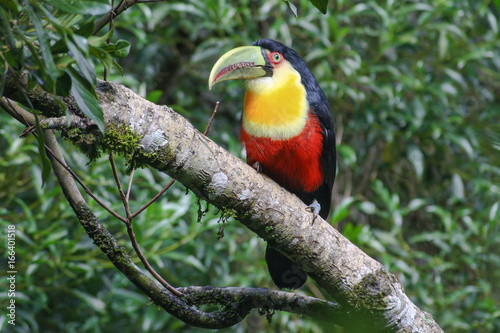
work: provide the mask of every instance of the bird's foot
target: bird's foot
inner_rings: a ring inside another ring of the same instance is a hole
[[[258,173],[262,173],[262,167],[259,161],[257,161],[252,165],[252,169],[253,167],[257,172]]]
[[[312,223],[314,224],[315,220],[319,214],[321,209],[321,206],[315,198],[312,203],[305,209],[313,214],[313,219]]]

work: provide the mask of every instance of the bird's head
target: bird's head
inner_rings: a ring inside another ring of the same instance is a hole
[[[209,89],[219,82],[235,79],[249,79],[249,85],[256,89],[260,86],[264,90],[269,85],[276,87],[285,82],[290,75],[294,75],[300,79],[302,76],[309,77],[307,66],[296,52],[279,42],[269,39],[264,38],[257,41],[251,46],[244,46],[233,49],[224,54],[216,63],[212,69],[209,78]]]
[[[216,84],[223,81],[235,79],[247,79],[247,87],[243,118],[243,125],[246,131],[257,137],[269,137],[275,139],[284,139],[292,137],[301,132],[305,125],[310,107],[319,101],[327,101],[316,80],[302,59],[295,51],[279,42],[269,39],[260,39],[251,46],[238,47],[225,53],[215,64],[211,71],[208,84],[210,89]]]

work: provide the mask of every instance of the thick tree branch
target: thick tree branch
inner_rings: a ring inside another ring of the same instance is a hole
[[[218,207],[233,211],[241,222],[296,262],[349,313],[349,321],[353,330],[395,332],[437,332],[441,331],[430,315],[417,308],[405,294],[401,285],[382,265],[365,254],[322,219],[318,219],[313,227],[311,214],[306,212],[306,207],[300,200],[223,149],[194,128],[182,117],[169,108],[150,103],[123,86],[101,81],[98,85],[98,92],[107,127],[126,126],[141,140],[135,152],[138,158],[175,178],[201,197]]]

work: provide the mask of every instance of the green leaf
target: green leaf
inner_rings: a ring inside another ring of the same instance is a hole
[[[70,292],[81,300],[86,304],[94,311],[100,314],[104,314],[105,313],[106,305],[102,300],[88,293],[80,291],[76,289],[71,289]]]
[[[114,57],[118,57],[122,58],[127,56],[129,53],[131,44],[128,41],[120,39],[115,43],[110,44],[103,47],[104,50]]]
[[[6,63],[1,57],[0,59],[0,98],[3,94],[3,92],[5,87],[7,68]]]
[[[17,1],[9,0],[0,0],[0,6],[5,8],[10,11],[13,15],[14,16],[18,15],[19,11],[21,8]]]
[[[96,76],[93,65],[89,61],[85,55],[82,52],[79,47],[78,47],[71,41],[67,39],[67,46],[71,54],[70,54],[76,61],[80,70],[87,81],[91,82],[94,87],[96,83]],[[80,42],[79,45],[83,45]]]
[[[366,214],[371,215],[375,214],[377,211],[376,205],[374,203],[367,201],[363,201],[359,206],[359,208],[362,212]]]
[[[130,43],[124,40],[120,40],[112,44],[106,45],[106,40],[112,36],[113,31],[109,31],[109,32],[102,36],[93,36],[88,38],[88,42],[90,54],[97,58],[102,62],[105,67],[107,71],[111,71],[112,66],[117,69],[121,75],[123,75],[123,71],[118,63],[113,59],[112,55],[118,57],[123,57],[129,54],[130,47]]]
[[[337,151],[340,157],[340,158],[347,166],[351,166],[351,167],[355,166],[356,162],[357,162],[357,158],[355,150],[351,147],[345,144],[341,144],[337,146]]]
[[[201,261],[192,255],[186,255],[185,253],[175,252],[170,252],[163,255],[164,258],[168,258],[173,260],[182,262],[191,266],[197,269],[202,272],[207,272],[207,267],[205,267]]]
[[[123,76],[123,70],[119,64],[113,59],[112,60],[112,64],[115,69],[117,69],[121,76]]]
[[[416,198],[418,199],[412,199],[409,203],[406,208],[408,212],[416,211],[426,205],[427,203],[425,200]]]
[[[30,3],[25,5],[27,9],[30,17],[34,26],[42,56],[45,72],[44,70],[45,78],[43,86],[46,90],[52,93],[56,92],[55,91],[55,84],[59,73],[55,64],[53,56],[51,52],[50,44],[46,37],[47,33],[44,30],[40,19],[33,9]],[[32,56],[37,57],[36,53]]]
[[[417,177],[420,181],[422,179],[424,171],[424,156],[420,148],[415,145],[409,145],[407,150],[408,158],[414,169]]]
[[[496,6],[498,11],[500,11],[500,0],[495,0],[493,1],[495,5]]]
[[[163,94],[163,91],[161,90],[154,90],[147,94],[145,98],[151,102],[155,103],[155,105],[159,101]]]
[[[330,220],[330,223],[334,224],[340,222],[346,218],[349,214],[350,213],[349,209],[352,204],[356,201],[356,199],[352,197],[345,197],[338,206],[336,206],[332,212]]]
[[[56,61],[56,65],[60,71],[64,71],[67,67],[73,63],[75,63],[75,60],[71,57],[68,55],[64,55],[66,56],[58,57]]]
[[[492,221],[498,220],[498,218],[500,210],[499,208],[500,202],[495,202],[497,203],[493,204],[489,212],[489,220]]]
[[[324,14],[326,14],[327,10],[328,0],[310,0],[311,3],[319,10]]]
[[[37,141],[42,164],[42,188],[48,179],[51,173],[52,169],[51,163],[46,153],[45,146],[45,140],[44,133],[40,125],[40,123],[38,117],[36,113],[34,113],[36,122]]]
[[[98,101],[94,88],[89,81],[88,81],[77,71],[71,66],[66,69],[66,73],[71,77],[72,84],[71,88],[71,92],[77,104],[81,110],[87,117],[95,122],[103,134],[104,132],[104,124],[103,113]]]
[[[58,78],[57,82],[56,83],[56,93],[59,97],[60,96],[66,97],[70,95],[71,83],[71,79],[69,75],[65,72],[64,72],[62,76]],[[60,106],[64,109],[66,109],[66,106],[63,102],[61,106],[61,103]],[[58,97],[57,100],[59,100]],[[56,97],[55,95],[54,98]]]
[[[441,221],[442,222],[446,232],[448,233],[451,231],[453,223],[452,214],[448,211],[439,206],[435,205],[431,205],[431,206],[426,207],[426,211],[430,213],[434,214],[440,217]]]
[[[112,67],[116,68],[123,77],[123,71],[121,67],[105,49],[100,47],[96,47],[91,45],[89,45],[90,53],[101,61],[108,72],[110,72]]]
[[[456,173],[455,172],[452,176],[451,186],[452,188],[452,198],[455,198],[459,200],[464,200],[465,198],[465,187],[462,178]]]
[[[114,30],[111,30],[106,33],[102,35],[96,36],[91,36],[87,38],[89,46],[97,47],[101,47],[100,48],[107,46],[106,45],[107,40],[111,38],[113,36]]]
[[[71,115],[68,113],[67,106],[58,96],[53,96],[53,100],[57,103],[61,110],[65,111],[64,112],[68,117],[68,128],[70,124],[70,119]],[[67,88],[69,92],[71,85],[71,80],[68,74],[66,73],[63,74],[68,77],[69,80],[67,84],[68,88]]]
[[[0,32],[2,36],[6,41],[10,51],[11,52],[15,55],[19,54],[18,53],[18,47],[16,47],[16,40],[13,33],[12,29],[9,24],[9,15],[5,12],[3,8],[0,7]],[[21,54],[21,58],[23,62],[22,55]],[[17,58],[16,61],[18,61],[19,62]],[[23,63],[22,61],[21,64]]]
[[[438,50],[439,58],[444,59],[446,55],[448,52],[449,44],[448,35],[446,30],[441,30],[439,33],[438,46]]]
[[[103,64],[107,71],[109,71],[113,65],[112,62],[113,58],[101,47],[97,47],[92,45],[89,45],[89,49],[91,54],[92,55],[100,60]]]
[[[75,34],[88,38],[93,34],[95,23],[95,18],[93,17],[91,17],[87,23],[82,22],[81,26],[75,33]]]
[[[68,235],[68,231],[66,230],[60,230],[58,231],[51,231],[45,239],[44,239],[42,244],[41,245],[45,247],[46,246],[54,244],[60,243],[60,240],[64,238]]]
[[[102,15],[110,11],[111,7],[107,0],[95,1],[97,0],[51,0],[51,5],[67,13],[83,15],[94,15],[92,16]]]
[[[39,84],[43,86],[44,82],[43,77],[45,77],[44,73],[45,73],[44,63],[42,58],[37,56],[38,52],[35,46],[26,36],[22,35],[23,40],[25,43],[25,45],[31,53],[32,55],[32,60],[36,65],[35,69],[36,67],[42,74],[42,76],[39,81]],[[22,34],[22,33],[18,27],[15,28],[18,30],[18,33]]]
[[[296,17],[298,16],[297,9],[297,8],[291,1],[287,0],[283,0],[288,6],[290,10],[291,10],[295,17]]]

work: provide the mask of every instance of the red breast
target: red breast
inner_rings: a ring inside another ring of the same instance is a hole
[[[246,146],[247,160],[247,164],[252,165],[258,161],[262,168],[262,172],[282,186],[293,192],[299,191],[306,192],[311,192],[316,190],[323,181],[323,168],[320,161],[323,143],[322,129],[316,116],[309,111],[307,123],[300,134],[289,139],[283,140],[273,140],[269,138],[250,136],[242,126],[240,140]]]

